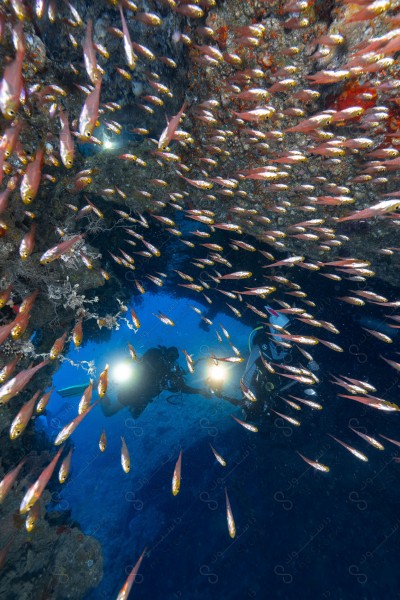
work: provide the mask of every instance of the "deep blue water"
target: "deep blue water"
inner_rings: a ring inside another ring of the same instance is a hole
[[[115,598],[144,547],[149,548],[131,597],[156,600],[308,598],[365,598],[369,600],[400,597],[396,587],[398,532],[398,492],[400,465],[391,460],[398,455],[396,446],[384,441],[385,452],[374,449],[349,430],[348,424],[376,437],[381,433],[398,440],[398,414],[387,414],[335,395],[346,391],[331,384],[331,373],[370,381],[378,389],[376,395],[396,403],[399,389],[397,373],[379,358],[379,353],[396,360],[397,339],[390,347],[366,334],[359,326],[362,317],[364,326],[382,329],[381,319],[390,312],[370,305],[357,309],[334,300],[335,295],[344,295],[342,283],[338,292],[334,284],[312,274],[296,271],[296,279],[318,305],[311,313],[335,324],[342,334],[336,335],[291,321],[290,331],[316,335],[341,345],[346,351],[338,354],[321,345],[307,348],[319,365],[317,399],[325,408],[316,412],[305,406],[299,413],[280,402],[275,409],[302,421],[298,428],[267,412],[257,421],[260,431],[254,434],[237,425],[229,415],[244,418],[240,409],[223,400],[196,395],[171,396],[165,391],[134,421],[127,409],[107,419],[96,406],[73,435],[72,474],[64,485],[54,508],[71,509],[71,518],[101,542],[104,556],[104,577],[99,587],[88,594],[86,600]],[[131,299],[142,325],[136,334],[124,323],[103,344],[90,341],[67,355],[73,362],[94,360],[97,377],[107,362],[111,366],[128,357],[127,343],[131,342],[139,355],[158,344],[186,349],[196,359],[210,355],[229,356],[233,353],[225,339],[220,346],[213,328],[207,328],[190,306],[198,306],[206,316],[210,308],[200,295],[180,296],[177,288],[149,291],[139,305],[136,296]],[[231,340],[247,361],[249,334],[258,321],[254,314],[241,321],[228,315],[223,298],[212,305],[214,326],[221,333],[220,323],[230,332]],[[76,415],[79,398],[62,398],[54,392],[45,425],[52,436]],[[84,369],[64,362],[52,381],[56,390],[90,380]],[[230,367],[224,392],[240,399],[239,380],[246,362]],[[183,452],[181,491],[175,498],[171,493],[172,473],[181,448]],[[233,541],[228,535],[224,488],[228,490],[238,533]],[[327,436],[329,432],[367,454],[369,462],[363,463]],[[120,465],[121,434],[125,439],[131,455],[131,472],[126,476]],[[329,473],[316,472],[298,457],[296,450],[331,467]],[[193,375],[186,376],[189,384],[202,387],[205,381],[204,363],[200,363]],[[152,315],[159,310],[173,319],[177,325],[169,328]],[[209,448],[210,442],[229,463],[225,469],[216,462]],[[99,452],[98,441],[104,427],[109,441],[105,453]],[[297,351],[287,355],[286,364],[306,364]],[[296,385],[290,393],[304,397],[304,386]],[[180,353],[180,365],[185,368],[185,357]],[[110,384],[110,395],[115,394],[115,384]]]

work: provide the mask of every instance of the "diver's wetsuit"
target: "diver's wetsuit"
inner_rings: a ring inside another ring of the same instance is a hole
[[[279,375],[273,373],[267,372],[262,363],[260,351],[267,362],[281,362],[286,354],[286,352],[282,352],[280,357],[278,348],[274,345],[275,358],[270,355],[271,348],[267,338],[265,327],[259,329],[253,338],[251,354],[243,378],[245,385],[247,385],[257,398],[257,402],[246,402],[244,409],[246,416],[250,419],[257,419],[265,411],[266,407],[270,407],[274,401],[274,397],[278,394],[283,382]]]
[[[177,349],[174,347],[167,348],[160,346],[157,348],[152,348],[146,351],[138,361],[137,366],[137,372],[135,376],[135,382],[132,384],[129,383],[119,387],[117,399],[120,406],[114,406],[107,400],[102,403],[103,412],[106,416],[110,416],[114,414],[124,407],[128,407],[133,417],[137,419],[150,402],[151,402],[164,390],[169,390],[172,392],[179,392],[191,394],[201,394],[202,390],[190,387],[185,383],[182,370],[176,363],[179,356]]]

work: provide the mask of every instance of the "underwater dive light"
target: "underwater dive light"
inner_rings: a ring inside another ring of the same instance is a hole
[[[114,147],[114,143],[109,138],[105,138],[103,142],[103,149],[106,150],[110,150]]]
[[[225,365],[220,363],[216,364],[214,363],[208,367],[208,377],[211,383],[215,384],[220,385],[225,381],[227,374],[227,370]]]
[[[116,363],[112,368],[111,372],[111,376],[114,382],[119,384],[127,382],[128,380],[132,378],[134,371],[131,364],[127,362],[121,361],[123,362]]]

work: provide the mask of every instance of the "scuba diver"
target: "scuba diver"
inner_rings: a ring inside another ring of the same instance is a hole
[[[230,402],[235,405],[242,405],[242,400],[229,397],[222,393],[221,385],[210,379],[206,379],[206,388],[195,388],[188,385],[185,380],[185,371],[177,364],[179,353],[176,347],[157,346],[148,350],[135,363],[134,381],[126,381],[117,384],[117,391],[112,399],[108,393],[100,401],[103,413],[107,417],[111,416],[125,408],[129,408],[133,418],[138,418],[147,406],[151,402],[163,391],[169,391],[173,394],[183,393],[190,394],[198,394],[210,399],[216,397]],[[88,383],[68,387],[57,391],[63,397],[69,397],[82,394]],[[201,358],[194,365],[205,359]]]
[[[177,347],[169,347],[160,346],[147,350],[137,362],[138,371],[134,384],[127,382],[118,386],[117,402],[112,402],[107,395],[101,400],[102,409],[105,416],[111,416],[123,408],[128,407],[133,418],[138,418],[147,406],[151,402],[165,389],[173,394],[181,393],[192,394],[198,394],[210,398],[214,395],[219,398],[226,400],[236,405],[243,403],[241,401],[224,395],[219,387],[214,385],[207,379],[207,388],[195,388],[187,385],[184,378],[185,372],[177,363],[179,356]]]
[[[118,385],[117,401],[111,401],[107,394],[101,401],[102,410],[105,416],[111,416],[128,406],[133,418],[138,418],[147,406],[151,402],[163,391],[167,390],[173,393],[202,394],[207,396],[208,390],[199,389],[188,386],[184,379],[184,371],[177,363],[179,353],[176,347],[169,347],[159,346],[155,348],[149,348],[136,363],[137,369],[134,383],[128,382]]]
[[[249,338],[249,345],[250,355],[242,379],[243,384],[256,396],[257,402],[245,400],[243,409],[246,417],[255,420],[270,409],[279,395],[298,384],[295,380],[289,382],[276,373],[269,372],[263,364],[263,358],[270,364],[278,364],[286,361],[291,350],[280,344],[284,341],[276,334],[272,340],[266,333],[270,331],[267,325],[261,325],[252,331]],[[285,315],[274,310],[268,306],[264,306],[269,315],[269,324],[284,329],[290,324],[290,319]],[[317,370],[319,366],[315,363],[308,365],[311,370]],[[305,390],[305,394],[315,394],[314,390]]]

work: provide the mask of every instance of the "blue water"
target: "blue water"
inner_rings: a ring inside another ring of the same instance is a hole
[[[210,440],[231,465],[240,455],[240,449],[231,443],[232,436],[245,435],[228,415],[233,414],[240,416],[240,410],[224,400],[196,395],[173,395],[166,390],[148,406],[138,420],[133,420],[127,408],[107,419],[97,406],[72,435],[74,446],[72,474],[60,494],[58,508],[71,509],[73,519],[79,522],[85,532],[94,534],[103,544],[105,561],[105,577],[100,587],[90,597],[110,597],[116,594],[124,579],[125,571],[145,545],[152,548],[184,510],[190,520],[190,505],[206,484],[215,477],[226,475],[216,463],[209,447]],[[214,332],[200,328],[201,319],[189,306],[196,306],[206,314],[208,307],[195,300],[172,298],[163,292],[155,294],[146,293],[146,302],[135,309],[141,322],[140,328],[135,334],[124,321],[105,344],[97,344],[90,341],[80,348],[71,350],[62,366],[53,379],[53,385],[58,389],[89,381],[88,373],[77,365],[81,361],[94,361],[97,377],[107,363],[111,364],[109,394],[112,399],[117,387],[112,380],[113,365],[129,357],[127,343],[131,342],[140,357],[146,350],[159,344],[187,350],[196,360],[214,353],[220,356],[233,354],[219,326],[219,322],[230,332],[232,342],[246,356],[250,328],[223,314],[217,314],[214,321],[225,342],[220,345]],[[80,397],[62,398],[55,393],[49,405],[48,425],[53,436],[76,415]],[[239,381],[243,365],[227,365],[228,378],[224,388],[225,393],[238,397]],[[180,450],[183,448],[182,488],[178,498],[173,498],[170,489],[173,470]],[[200,362],[193,375],[187,375],[186,380],[189,385],[200,388],[204,387],[206,362]],[[121,434],[125,439],[131,455],[131,471],[127,476],[120,466]],[[175,321],[176,327],[165,326],[154,315],[159,309]],[[102,454],[97,446],[102,429],[106,430],[108,442],[106,451]],[[224,511],[220,509],[221,530],[225,531]],[[180,365],[185,368],[185,358],[181,352]]]
[[[71,509],[71,519],[101,542],[104,559],[104,577],[98,588],[88,593],[86,600],[114,598],[145,546],[148,550],[132,593],[132,598],[161,600],[305,598],[398,598],[395,583],[397,544],[399,466],[392,459],[397,456],[396,447],[387,442],[384,453],[374,449],[350,432],[348,424],[377,437],[378,432],[397,439],[398,414],[388,415],[335,395],[343,391],[329,383],[331,373],[369,380],[377,386],[379,396],[395,402],[398,394],[398,375],[378,359],[379,352],[389,356],[387,349],[360,329],[359,318],[380,318],[373,307],[364,307],[354,319],[354,308],[340,305],[321,283],[321,318],[331,319],[342,331],[339,337],[324,331],[322,337],[343,345],[349,352],[335,353],[321,345],[310,350],[320,366],[316,400],[324,405],[322,412],[305,408],[298,414],[282,402],[275,409],[299,419],[302,427],[295,427],[270,413],[260,418],[258,435],[241,428],[229,415],[242,416],[241,409],[223,400],[196,395],[171,396],[167,390],[154,400],[135,421],[126,408],[113,417],[106,418],[96,406],[72,436],[74,448],[71,474],[52,509]],[[208,330],[190,306],[197,306],[206,314],[210,307],[193,292],[193,300],[157,290],[145,294],[145,302],[137,305],[135,296],[131,305],[136,310],[142,326],[136,333],[124,322],[100,345],[89,340],[81,349],[72,349],[66,357],[73,362],[94,361],[97,377],[104,367],[128,358],[127,342],[132,344],[139,355],[158,344],[187,350],[195,360],[215,353],[219,356],[232,356],[232,351],[224,337],[221,346],[213,330],[221,324],[230,332],[231,340],[247,360],[249,335],[257,319],[250,325],[227,315],[221,304],[214,307],[213,326]],[[46,425],[52,437],[76,415],[79,398],[62,398],[55,393],[50,404]],[[89,381],[89,377],[83,368],[64,362],[52,381],[57,389]],[[244,363],[230,367],[223,392],[237,398]],[[172,473],[181,448],[183,452],[181,491],[176,498],[171,495]],[[369,455],[369,463],[361,462],[325,434],[332,433]],[[225,486],[228,492],[237,528],[236,539],[230,539],[226,525]],[[295,454],[296,450],[331,467],[329,474],[313,471]],[[121,434],[125,439],[131,455],[131,471],[127,476],[120,465]],[[194,387],[203,387],[206,376],[203,362],[185,380]],[[175,321],[176,327],[165,326],[153,314],[160,310]],[[210,452],[210,442],[228,462],[226,469],[220,466]],[[105,453],[99,452],[98,441],[104,427],[109,441]],[[286,362],[299,364],[299,355],[289,355]],[[298,385],[290,393],[306,397]],[[110,381],[110,397],[116,393],[116,384]],[[304,327],[299,321],[294,328],[298,334]],[[180,365],[185,368],[184,354],[180,353]]]

